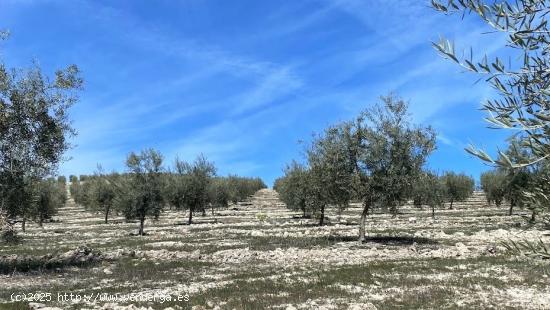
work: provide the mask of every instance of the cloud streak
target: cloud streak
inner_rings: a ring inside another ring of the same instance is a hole
[[[503,44],[500,38],[488,40],[478,35],[483,31],[480,23],[471,18],[454,22],[428,8],[425,2],[402,0],[313,0],[296,2],[252,1],[246,3],[249,14],[237,14],[223,3],[213,1],[140,3],[131,2],[65,1],[19,3],[11,1],[1,3],[0,20],[9,20],[13,34],[33,32],[32,36],[18,38],[10,55],[15,61],[28,61],[28,46],[37,47],[41,63],[52,64],[76,62],[84,69],[87,86],[82,101],[70,111],[80,134],[74,142],[79,146],[69,153],[74,159],[62,165],[62,173],[91,173],[98,162],[108,170],[121,169],[127,152],[155,146],[165,153],[169,162],[178,154],[188,161],[202,152],[218,164],[221,173],[258,174],[269,183],[279,174],[286,161],[300,157],[300,148],[295,141],[308,138],[313,131],[319,132],[329,124],[350,118],[388,92],[394,91],[411,102],[411,110],[416,121],[434,125],[440,133],[440,152],[452,151],[461,160],[460,141],[470,139],[467,135],[474,131],[473,141],[487,136],[479,124],[465,124],[463,120],[477,118],[473,110],[481,99],[494,95],[483,83],[473,85],[475,79],[439,57],[429,44],[441,34],[456,39],[457,46],[469,46],[495,54]]]

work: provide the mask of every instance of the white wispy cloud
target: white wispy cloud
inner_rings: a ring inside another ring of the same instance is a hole
[[[283,67],[264,76],[253,89],[243,94],[240,102],[236,106],[234,110],[234,114],[241,114],[260,107],[264,107],[286,95],[288,95],[299,89],[303,86],[302,80],[288,67]]]
[[[108,167],[123,162],[127,145],[144,144],[152,141],[165,152],[169,161],[178,155],[189,161],[202,152],[219,165],[221,170],[248,174],[267,170],[261,158],[253,158],[263,149],[267,149],[282,136],[294,138],[293,132],[300,130],[320,130],[329,123],[350,117],[389,91],[395,91],[403,97],[411,100],[411,111],[418,122],[430,122],[432,117],[458,104],[473,103],[490,94],[483,85],[473,85],[465,75],[459,75],[460,69],[439,58],[429,44],[441,33],[456,38],[458,47],[473,45],[491,53],[496,53],[503,42],[496,40],[486,41],[478,36],[481,28],[470,20],[454,23],[441,23],[444,18],[427,7],[427,1],[390,0],[319,0],[288,4],[266,16],[268,28],[251,29],[237,38],[252,46],[257,41],[275,46],[283,40],[301,43],[300,36],[318,38],[317,45],[308,47],[311,54],[297,52],[290,46],[285,57],[269,57],[269,53],[263,53],[224,46],[197,35],[181,36],[158,25],[148,24],[124,11],[96,2],[78,0],[77,10],[92,12],[90,16],[108,36],[120,41],[126,50],[146,55],[141,62],[131,66],[112,69],[114,78],[121,79],[143,75],[150,77],[128,86],[127,93],[106,89],[104,93],[83,97],[83,106],[75,110],[76,121],[80,134],[76,142],[81,146],[72,152],[74,160],[66,164],[64,170],[76,169],[98,159]],[[339,19],[355,22],[359,33],[352,38],[353,43],[340,45],[324,39],[326,34],[336,30],[329,23]],[[462,149],[460,141],[446,131],[445,125],[438,124],[440,143]],[[148,61],[161,58],[173,67],[170,75],[161,76]],[[291,153],[288,149],[300,149],[289,139],[287,149],[273,151]],[[83,53],[91,47],[84,44],[78,49]],[[316,122],[300,121],[317,117]],[[179,130],[174,134],[160,131]],[[466,92],[464,85],[472,85]],[[283,165],[273,161],[271,165]]]

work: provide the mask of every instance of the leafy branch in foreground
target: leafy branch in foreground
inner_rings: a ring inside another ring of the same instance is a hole
[[[515,255],[519,255],[531,257],[535,258],[550,259],[550,247],[545,244],[540,238],[537,242],[533,242],[525,240],[516,242],[512,240],[500,242],[504,246],[508,252]]]
[[[550,0],[520,0],[513,3],[507,1],[495,2],[490,5],[480,0],[448,0],[446,5],[440,1],[432,0],[432,6],[437,10],[446,14],[461,12],[465,14],[476,14],[495,32],[501,33],[507,36],[507,48],[516,54],[519,63],[507,62],[498,57],[491,59],[485,54],[480,61],[474,61],[474,52],[470,49],[469,57],[458,57],[454,44],[443,38],[433,45],[442,56],[458,64],[467,71],[486,76],[487,80],[500,95],[500,99],[487,100],[482,107],[489,115],[486,119],[492,127],[518,130],[523,147],[530,149],[532,156],[527,162],[514,162],[503,151],[498,151],[498,159],[494,159],[484,151],[472,146],[467,147],[467,151],[485,161],[504,167],[519,167],[547,160],[550,156],[550,63],[549,54],[550,31],[546,18],[550,10]]]
[[[511,55],[510,61],[505,62],[499,56],[490,58],[486,53],[479,61],[474,61],[474,51],[470,49],[469,57],[457,57],[454,44],[443,38],[433,45],[440,55],[458,64],[467,71],[478,74],[490,84],[500,96],[496,99],[487,99],[482,108],[488,115],[486,119],[492,128],[513,130],[518,149],[526,150],[527,157],[514,158],[502,150],[498,150],[498,155],[495,159],[486,152],[471,145],[466,148],[467,152],[498,167],[509,170],[519,170],[526,168],[537,170],[548,165],[550,158],[550,30],[546,19],[550,11],[550,0],[495,1],[489,4],[482,0],[447,0],[445,4],[437,0],[432,0],[432,5],[436,10],[446,14],[460,13],[477,15],[495,32],[503,35],[507,38],[506,49]],[[550,202],[545,193],[548,193],[548,185],[544,174],[536,174],[527,191],[521,195],[533,211],[531,220],[534,221],[537,210],[550,210]]]

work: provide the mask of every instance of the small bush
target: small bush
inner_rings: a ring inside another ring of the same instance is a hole
[[[12,229],[8,228],[7,230],[3,231],[2,232],[1,237],[3,241],[7,244],[11,244],[13,245],[21,243],[22,239],[17,233],[14,229]]]
[[[268,217],[267,214],[263,213],[258,213],[257,215],[256,213],[256,217],[260,222],[264,222]]]

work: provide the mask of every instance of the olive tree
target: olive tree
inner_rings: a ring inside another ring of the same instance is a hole
[[[279,193],[279,197],[289,209],[301,211],[304,218],[308,216],[309,211],[307,207],[306,200],[308,181],[307,177],[308,171],[305,166],[293,160],[284,170],[284,176],[276,180],[273,188]]]
[[[213,179],[212,180],[209,185],[208,190],[209,201],[211,205],[212,214],[214,214],[214,209],[217,208],[221,209],[229,207],[230,195],[228,180],[225,178],[218,177]]]
[[[326,175],[323,170],[325,167],[322,165],[317,165],[315,164],[309,168],[306,177],[307,183],[305,201],[307,209],[311,211],[313,215],[319,219],[319,226],[322,226],[324,224],[325,212],[329,202],[329,194],[324,188]]]
[[[52,216],[56,214],[58,209],[65,203],[66,199],[65,189],[62,187],[63,183],[59,183],[52,179],[49,179],[36,183],[35,194],[35,200],[32,206],[30,214],[30,218],[37,222],[41,228],[44,221],[52,218]]]
[[[59,184],[66,185],[67,181],[66,177],[64,176],[58,176],[57,179],[57,181]]]
[[[56,72],[53,78],[47,77],[36,63],[29,69],[10,69],[0,60],[0,133],[0,201],[0,212],[8,219],[7,223],[13,223],[17,217],[22,218],[23,223],[28,216],[33,186],[45,177],[54,173],[59,164],[63,159],[63,155],[70,146],[68,138],[75,133],[70,123],[67,111],[77,100],[77,92],[81,87],[83,82],[79,75],[79,70],[74,64]],[[4,32],[0,38],[6,37]]]
[[[532,166],[532,176],[528,181],[528,190],[523,192],[521,198],[521,207],[525,208],[531,211],[531,215],[530,222],[536,222],[536,216],[548,210],[550,206],[548,193],[550,193],[550,163],[547,161],[541,161]],[[547,224],[550,224],[548,217],[546,217]]]
[[[193,213],[197,211],[201,211],[205,214],[206,206],[209,200],[209,189],[210,183],[216,172],[215,165],[211,162],[209,162],[205,156],[199,155],[192,164],[176,159],[175,164],[175,169],[179,182],[177,183],[179,196],[178,196],[181,201],[181,207],[189,211],[188,225],[192,224]]]
[[[133,185],[134,180],[132,174],[122,174],[115,177],[111,178],[112,183],[115,189],[115,198],[113,202],[113,210],[123,215],[127,221],[131,221],[136,219],[135,204],[135,197]],[[161,213],[159,211],[157,214]],[[164,200],[164,196],[162,199]]]
[[[162,163],[163,159],[162,155],[157,151],[152,149],[146,149],[137,154],[133,152],[128,155],[126,162],[129,174],[129,181],[127,184],[125,203],[126,207],[126,216],[132,218],[137,218],[139,221],[139,235],[144,235],[144,223],[147,216],[152,216],[157,219],[162,209],[163,203],[163,198],[161,194],[162,186],[162,179],[161,177],[163,169]]]
[[[366,221],[369,211],[375,208],[382,208],[396,214],[397,208],[413,196],[413,183],[422,173],[422,169],[428,156],[435,148],[435,134],[432,128],[413,124],[408,109],[408,103],[391,94],[382,97],[379,103],[366,110],[353,120],[329,128],[320,136],[315,139],[307,153],[308,157],[308,166],[291,165],[285,172],[285,176],[276,181],[276,189],[281,193],[281,199],[291,206],[306,207],[321,209],[329,204],[345,205],[353,198],[361,199],[363,206],[359,231],[359,241],[364,242]],[[305,185],[297,188],[296,184]],[[437,203],[438,196],[433,204]],[[300,198],[305,196],[305,201]]]
[[[309,194],[312,205],[312,209],[317,210],[319,215],[319,225],[323,225],[326,206],[332,205],[338,207],[339,213],[348,206],[352,196],[352,180],[351,176],[354,170],[355,164],[349,155],[346,136],[350,126],[346,123],[338,125],[329,127],[323,134],[316,137],[307,151],[307,156],[309,167],[308,182],[309,180]]]
[[[243,201],[260,189],[267,188],[264,182],[259,178],[253,178],[241,177],[234,175],[230,175],[227,177],[230,196],[230,200],[233,204],[237,204],[239,201]]]
[[[348,153],[355,167],[353,179],[355,185],[354,187],[363,203],[359,232],[359,241],[363,242],[365,238],[365,231],[366,219],[370,209],[377,207],[385,207],[395,214],[397,207],[411,197],[412,186],[415,180],[421,172],[427,157],[435,148],[435,134],[431,127],[420,126],[412,124],[408,112],[408,104],[403,100],[392,95],[381,97],[380,103],[362,113],[353,123],[346,135]]]
[[[492,171],[488,171],[481,174],[480,178],[481,186],[486,196],[488,204],[490,204],[494,202],[497,207],[500,207],[502,202],[506,196],[506,193],[508,189],[508,184],[507,175],[501,170],[496,170]]]
[[[71,184],[70,189],[71,195],[76,203],[80,205],[84,206],[85,209],[89,209],[92,199],[92,187],[93,183],[88,181],[82,182],[78,181]]]
[[[419,206],[422,204],[427,205],[431,208],[432,214],[432,218],[435,218],[435,208],[442,207],[446,200],[446,189],[443,180],[437,174],[433,172],[428,171],[420,174],[416,180],[413,186],[413,190],[412,197],[414,201],[415,205]]]
[[[183,177],[179,174],[171,171],[164,175],[164,185],[162,193],[165,202],[169,205],[170,211],[173,207],[177,210],[183,209],[183,199],[185,195],[185,181]]]
[[[2,190],[1,200],[2,212],[2,217],[5,218],[2,229],[8,234],[15,234],[14,226],[16,217],[20,217],[22,231],[25,232],[27,219],[32,211],[35,196],[35,186],[38,182],[38,180],[31,181],[31,179],[22,177],[5,174],[2,177],[2,181],[6,184]]]
[[[534,165],[511,168],[509,167],[502,167],[499,169],[506,171],[507,186],[505,194],[505,198],[509,201],[510,205],[509,212],[510,217],[513,213],[513,208],[516,207],[525,208],[528,200],[524,193],[531,191],[531,186],[534,185],[536,175],[533,171],[544,164],[540,162]],[[505,152],[509,159],[514,162],[526,162],[530,156],[529,154],[529,150],[521,145],[521,141],[513,137],[512,139],[509,139],[509,145]]]
[[[90,203],[92,209],[98,210],[102,212],[104,216],[104,223],[107,224],[108,223],[108,219],[113,207],[116,194],[116,190],[111,180],[107,177],[100,174],[91,180],[91,199]]]
[[[475,185],[475,181],[470,177],[462,173],[461,174],[457,174],[453,172],[446,172],[442,178],[445,186],[446,194],[447,199],[450,204],[449,209],[453,209],[453,202],[460,202],[464,201],[472,195],[474,190]]]

